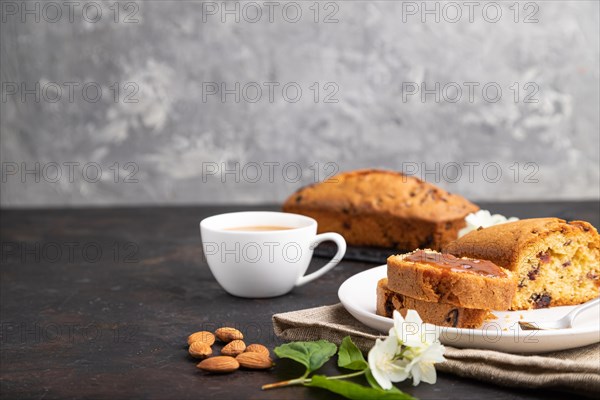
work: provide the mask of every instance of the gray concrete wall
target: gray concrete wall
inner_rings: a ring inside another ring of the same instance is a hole
[[[244,203],[279,202],[300,185],[323,179],[336,171],[367,167],[384,167],[412,173],[475,200],[558,199],[599,198],[599,67],[599,4],[595,1],[559,1],[515,2],[426,3],[431,13],[425,13],[420,2],[371,1],[295,2],[224,2],[172,1],[121,2],[118,14],[111,1],[84,2],[71,8],[62,3],[2,1],[0,69],[2,85],[0,120],[2,175],[1,206],[59,206],[204,203]]]

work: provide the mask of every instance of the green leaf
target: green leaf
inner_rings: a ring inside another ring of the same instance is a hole
[[[336,345],[326,340],[318,340],[320,341],[302,342],[293,342],[281,345],[275,348],[274,351],[277,356],[281,358],[288,358],[296,361],[304,365],[307,369],[307,374],[317,370],[324,364],[336,353],[337,349]]]
[[[336,380],[328,379],[324,376],[320,375],[314,375],[309,383],[304,386],[317,387],[328,390],[352,400],[415,400],[415,398],[398,390],[389,390],[387,391],[364,386],[353,382],[342,380]]]
[[[338,366],[342,368],[353,370],[363,370],[369,367],[367,362],[363,356],[362,353],[352,341],[350,337],[346,336],[342,341],[338,353]]]

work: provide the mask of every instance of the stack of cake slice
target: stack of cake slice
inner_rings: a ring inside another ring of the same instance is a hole
[[[476,328],[481,326],[491,310],[506,310],[510,307],[517,288],[517,281],[513,273],[498,266],[490,261],[470,258],[459,258],[427,249],[412,252],[407,254],[390,256],[387,261],[387,277],[378,281],[377,294],[377,311],[379,315],[390,317],[395,309],[404,314],[407,309],[415,309],[424,321],[435,325],[464,328]]]

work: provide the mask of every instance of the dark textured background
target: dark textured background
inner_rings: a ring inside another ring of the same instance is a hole
[[[255,300],[232,297],[220,288],[203,259],[198,221],[209,215],[248,208],[244,207],[203,207],[54,210],[0,210],[0,235],[2,239],[2,266],[0,270],[0,394],[2,398],[60,399],[69,398],[105,399],[145,398],[160,399],[337,399],[327,392],[298,388],[260,392],[260,385],[299,376],[304,372],[293,363],[283,360],[270,372],[237,371],[234,375],[210,376],[197,370],[186,349],[187,335],[198,330],[213,330],[223,325],[234,326],[246,332],[247,342],[260,342],[272,349],[281,342],[272,331],[271,314],[336,303],[339,285],[352,275],[379,265],[345,260],[324,276],[281,297]],[[398,387],[422,399],[562,399],[574,397],[552,389],[540,390],[502,387],[441,373],[435,385],[422,384],[415,388],[410,382],[400,383]],[[494,203],[481,205],[493,211],[524,217],[558,216],[569,219],[585,219],[599,227],[598,204],[594,202],[572,203]],[[103,250],[98,261],[92,249],[87,254],[83,249],[92,242]],[[324,264],[325,260],[314,258],[309,272]],[[329,374],[340,373],[332,361],[324,371]],[[63,250],[62,257],[56,260],[53,245]],[[69,242],[74,250],[72,259],[67,250]],[[278,209],[266,206],[251,209]]]

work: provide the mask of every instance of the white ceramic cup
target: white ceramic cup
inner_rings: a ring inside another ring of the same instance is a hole
[[[206,218],[200,222],[200,228],[204,253],[211,271],[219,284],[230,294],[241,297],[254,298],[264,298],[282,295],[321,276],[336,266],[346,253],[346,243],[342,236],[336,233],[325,233],[317,235],[317,223],[313,218],[291,213],[250,211],[222,214]],[[331,241],[336,243],[338,250],[332,260],[315,272],[305,275],[313,254],[313,250],[320,242]],[[293,229],[264,231],[243,231],[229,229],[249,226],[285,226]]]

